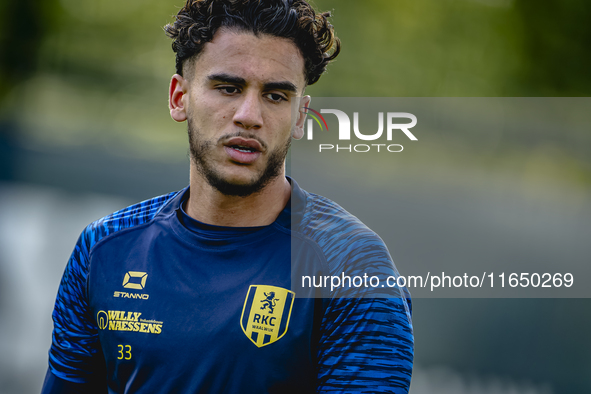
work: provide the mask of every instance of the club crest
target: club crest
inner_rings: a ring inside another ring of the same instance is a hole
[[[279,340],[287,332],[292,308],[295,296],[294,292],[276,286],[258,285],[251,285],[246,296],[240,322],[241,327],[246,336],[258,347],[263,347]]]

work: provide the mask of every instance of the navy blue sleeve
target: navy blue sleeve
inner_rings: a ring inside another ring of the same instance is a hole
[[[89,247],[95,234],[90,225],[80,236],[63,274],[52,315],[54,326],[52,337],[52,343],[49,353],[49,367],[53,375],[61,379],[76,383],[86,383],[102,369],[104,362],[98,338],[98,328],[92,313],[89,309],[86,288],[89,260],[88,256]]]
[[[326,314],[319,351],[318,393],[409,393],[413,360],[413,338],[411,324],[407,317],[405,300],[396,298],[355,298],[353,299],[333,299]]]
[[[386,285],[387,277],[399,277],[398,272],[385,245],[379,236],[338,205],[324,197],[308,194],[308,206],[303,222],[303,232],[319,246],[323,253],[331,276],[366,277],[378,277],[380,281],[376,287],[351,284],[332,290],[322,321],[318,353],[318,393],[388,393],[405,394],[409,392],[413,365],[414,347],[410,293],[404,288],[391,288]]]
[[[69,382],[82,384],[97,380],[101,382],[106,381],[105,362],[99,340],[96,318],[88,306],[87,281],[89,270],[91,252],[94,246],[106,237],[121,230],[142,224],[152,219],[177,192],[175,192],[138,203],[91,223],[81,234],[67,264],[60,283],[52,316],[54,327],[52,335],[52,342],[49,352],[49,369],[55,377]]]
[[[413,364],[414,342],[411,314],[411,306],[410,295],[406,289],[363,286],[357,287],[353,285],[335,289],[325,313],[322,325],[322,335],[319,346],[319,393],[357,393],[364,392],[405,394],[409,392]],[[374,276],[380,278],[380,283],[384,284],[388,276],[398,277],[398,273],[385,246],[377,235],[369,232],[363,232],[345,253],[339,253],[341,264],[334,264],[330,274],[341,276],[343,272],[350,277]]]

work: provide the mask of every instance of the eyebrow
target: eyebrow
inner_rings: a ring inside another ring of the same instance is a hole
[[[246,80],[243,78],[228,74],[224,73],[214,74],[208,76],[209,81],[214,81],[230,83],[240,85],[246,85]],[[288,81],[281,81],[279,82],[269,82],[264,84],[263,86],[265,90],[282,90],[294,93],[297,93],[297,89],[296,85]]]
[[[280,82],[273,82],[265,83],[264,86],[265,90],[282,90],[294,93],[297,93],[297,89],[295,85],[292,83],[287,81],[284,81]]]
[[[209,81],[215,81],[231,83],[236,84],[244,85],[246,84],[246,80],[242,78],[234,76],[229,74],[222,73],[220,74],[213,74],[208,76]]]

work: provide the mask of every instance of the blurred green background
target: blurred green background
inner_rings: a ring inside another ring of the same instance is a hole
[[[149,163],[185,163],[185,125],[171,123],[166,104],[169,79],[174,72],[174,59],[169,40],[162,31],[181,5],[182,1],[128,0],[123,2],[112,0],[81,1],[69,0],[1,0],[0,9],[0,148],[3,179],[23,179],[45,183],[45,175],[18,164],[22,156],[36,155],[39,161],[52,151],[62,157],[73,150],[102,153],[126,160],[135,159]],[[548,0],[541,2],[530,0],[370,0],[321,0],[314,2],[319,10],[333,10],[333,23],[343,43],[343,52],[319,83],[307,89],[312,96],[375,97],[530,97],[534,96],[571,97],[588,96],[591,91],[591,23],[591,3],[581,0]],[[555,170],[560,175],[588,185],[591,181],[591,163],[577,152],[567,171]],[[581,149],[580,144],[558,143],[551,147],[564,156],[571,156],[573,149]],[[461,159],[465,153],[455,152],[450,146],[448,158]],[[537,153],[518,147],[522,157]]]
[[[167,107],[168,82],[174,71],[174,55],[163,29],[183,3],[179,0],[0,0],[0,269],[0,371],[0,393],[35,392],[43,376],[51,327],[49,316],[59,278],[77,234],[85,223],[130,203],[185,186],[188,181],[186,125],[171,121]],[[317,9],[334,11],[332,21],[343,44],[342,53],[317,84],[307,89],[309,95],[323,97],[585,97],[591,96],[591,2],[584,0],[316,0]],[[453,300],[415,299],[416,369],[411,393],[519,393],[591,393],[591,381],[584,376],[591,365],[591,345],[588,334],[591,318],[590,300]],[[580,235],[590,227],[573,226],[560,209],[578,200],[574,216],[587,218],[591,192],[591,134],[570,128],[558,129],[551,135],[532,135],[531,129],[502,140],[502,148],[485,153],[472,149],[479,137],[449,134],[424,143],[422,152],[410,160],[426,162],[428,155],[436,165],[413,172],[414,181],[399,202],[418,212],[441,207],[424,199],[426,195],[438,195],[427,174],[451,174],[474,189],[486,190],[482,174],[495,178],[512,176],[511,181],[501,182],[508,192],[497,200],[501,212],[518,193],[507,184],[513,183],[558,196],[542,208],[564,220],[569,231]],[[45,274],[47,292],[25,300],[14,295],[16,279]],[[39,347],[18,348],[7,340],[23,326],[38,325],[43,328]],[[399,237],[393,255],[401,272],[421,247],[404,243],[403,218],[394,231]],[[35,249],[22,238],[45,240],[36,257],[21,258],[36,263],[21,272],[10,246]],[[300,183],[354,208],[353,193],[339,197],[339,191],[322,190],[328,183],[311,179]],[[372,184],[360,174],[346,178],[344,172],[339,176],[360,194],[372,195]],[[69,219],[68,236],[58,243],[42,238],[53,231]],[[25,235],[13,239],[19,221],[30,224]],[[50,268],[40,267],[50,248],[54,256]],[[568,258],[569,251],[558,245],[553,251]],[[74,210],[78,216],[68,219],[60,213]],[[432,217],[422,217],[427,228]],[[393,175],[392,184],[402,180]]]
[[[67,0],[1,0],[0,5],[0,100],[3,137],[45,146],[74,147],[90,146],[118,154],[154,160],[178,160],[178,150],[185,147],[185,126],[171,123],[166,106],[168,81],[174,70],[174,57],[162,27],[172,19],[182,2],[155,0],[101,0],[89,1]],[[416,97],[483,96],[548,96],[561,97],[588,96],[591,91],[591,23],[591,3],[584,0],[436,0],[369,0],[317,0],[317,9],[333,10],[333,23],[343,43],[343,52],[319,83],[309,88],[308,93],[314,96]]]

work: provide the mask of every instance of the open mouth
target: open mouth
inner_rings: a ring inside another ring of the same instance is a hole
[[[253,153],[258,152],[256,149],[249,147],[241,145],[232,145],[228,147],[236,150],[240,152],[247,153]]]
[[[261,154],[261,152],[253,148],[239,145],[230,145],[224,147],[229,157],[234,163],[243,164],[250,164],[254,163]]]
[[[261,156],[263,149],[260,143],[253,139],[247,139],[239,137],[235,137],[228,141],[224,145],[225,150],[232,162],[239,164],[252,164]]]

